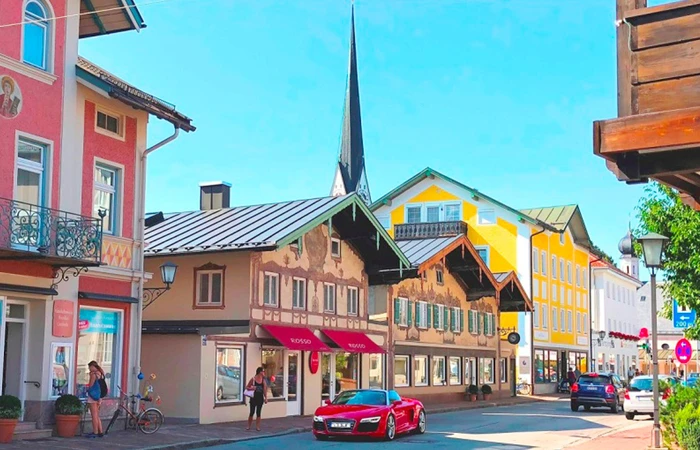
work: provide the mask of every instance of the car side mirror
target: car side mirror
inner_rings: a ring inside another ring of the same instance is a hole
[[[326,399],[324,402],[325,405],[331,405],[331,403],[332,403],[330,399]]]

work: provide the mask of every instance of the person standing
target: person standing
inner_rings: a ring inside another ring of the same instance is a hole
[[[90,411],[92,423],[92,432],[86,435],[87,438],[103,437],[103,429],[101,420],[99,414],[102,398],[100,380],[105,379],[105,374],[103,370],[95,360],[88,363],[89,375],[87,402]]]
[[[268,402],[267,397],[268,385],[265,376],[265,371],[263,367],[258,367],[256,371],[256,375],[249,381],[246,387],[246,390],[253,390],[254,393],[250,400],[250,411],[246,430],[250,430],[252,423],[254,412],[256,416],[256,427],[257,431],[260,431],[262,406]]]
[[[573,370],[573,368],[569,368],[569,370],[567,374],[567,378],[570,388],[576,382],[577,378]]]
[[[635,367],[633,364],[628,370],[627,374],[628,382],[632,382],[631,381],[634,377],[636,372],[635,371]]]

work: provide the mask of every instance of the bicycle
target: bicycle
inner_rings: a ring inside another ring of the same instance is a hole
[[[532,392],[532,386],[521,378],[518,383],[516,388],[519,395],[530,395]]]
[[[138,395],[128,395],[122,390],[120,386],[117,387],[120,393],[120,399],[118,407],[103,434],[107,435],[121,413],[122,408],[125,411],[128,417],[125,424],[125,429],[137,429],[146,434],[152,434],[158,431],[164,421],[164,417],[161,411],[155,407],[146,408],[145,403],[153,401],[153,397],[149,396],[145,397]],[[139,408],[137,412],[135,405],[138,398],[139,404]],[[156,404],[160,404],[160,397],[156,397]],[[130,401],[131,408],[127,407]],[[148,392],[152,392],[152,387]]]

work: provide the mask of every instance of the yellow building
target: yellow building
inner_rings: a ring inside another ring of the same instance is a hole
[[[579,209],[575,206],[517,210],[428,167],[381,198],[370,207],[391,236],[396,239],[394,226],[401,223],[466,222],[467,235],[491,271],[497,275],[514,271],[536,307],[534,313],[502,313],[500,333],[504,340],[510,332],[517,330],[521,338],[518,350],[518,375],[529,382],[534,378],[536,392],[551,392],[556,390],[557,381],[566,374],[570,360],[584,370],[589,347],[588,330],[588,256],[589,238]],[[556,301],[552,290],[556,289]],[[543,259],[546,267],[542,270]]]

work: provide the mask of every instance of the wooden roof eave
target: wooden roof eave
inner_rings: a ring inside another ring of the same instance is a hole
[[[510,273],[499,285],[499,293],[501,293],[505,290],[509,289],[512,291],[516,289],[520,292],[524,300],[525,304],[526,311],[530,312],[533,311],[533,306],[532,302],[518,278],[514,271]],[[501,294],[501,302],[503,302],[503,298]]]

